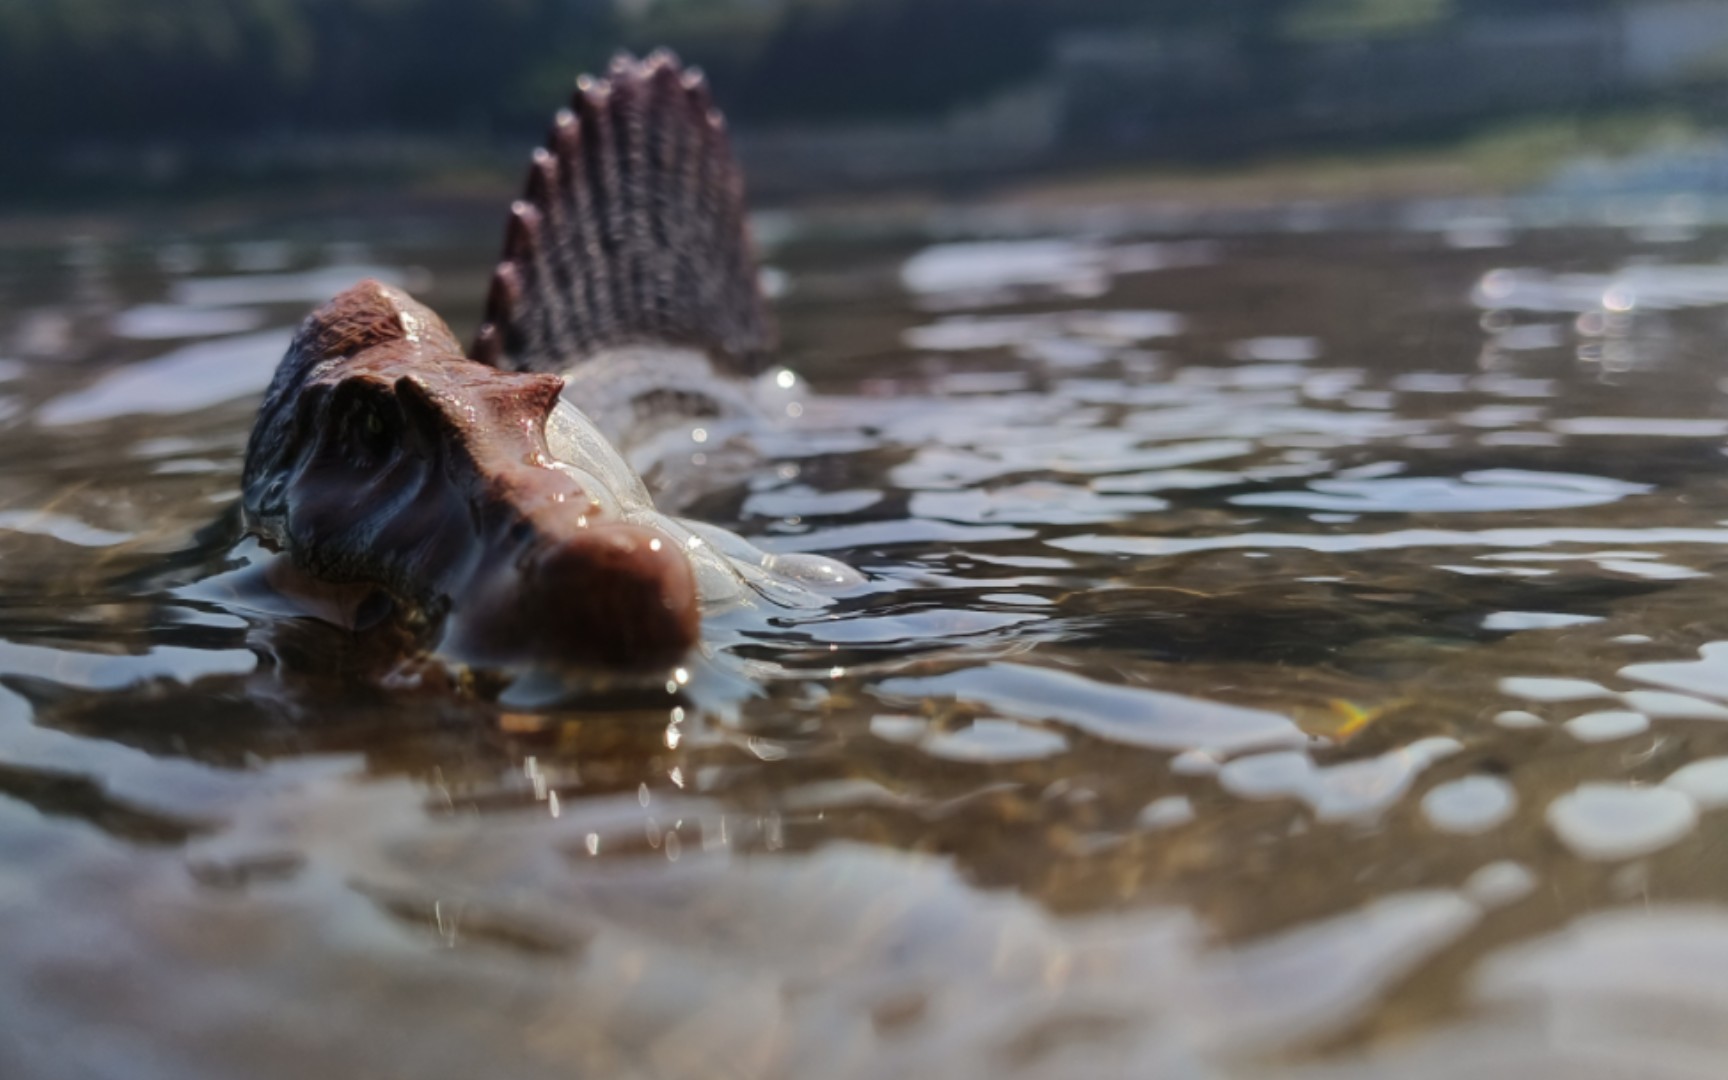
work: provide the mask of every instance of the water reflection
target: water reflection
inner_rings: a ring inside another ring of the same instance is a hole
[[[926,307],[935,309],[998,306],[1044,297],[1091,299],[1107,294],[1116,276],[1204,264],[1214,257],[1213,245],[1202,242],[1114,244],[1064,239],[1033,239],[959,242],[929,246],[905,261],[900,270],[900,282]]]
[[[268,330],[236,337],[188,345],[149,360],[138,362],[105,375],[89,386],[66,393],[37,410],[36,421],[47,426],[89,423],[135,413],[177,414],[263,393],[292,335],[284,330]]]
[[[1597,1065],[1547,1025],[1640,998],[1677,1015],[1717,1019],[1709,966],[1728,880],[1711,832],[1728,798],[1728,634],[1718,343],[1725,293],[1708,231],[1651,248],[1621,232],[1548,230],[1480,206],[1449,228],[1286,234],[1212,221],[1204,242],[1111,230],[854,249],[787,239],[776,252],[791,362],[821,391],[734,470],[689,463],[675,493],[683,512],[738,529],[767,550],[829,552],[869,571],[873,586],[830,610],[715,621],[705,653],[663,698],[534,709],[402,652],[407,627],[356,637],[278,612],[249,592],[223,529],[255,395],[304,306],[363,272],[404,281],[440,308],[473,314],[474,256],[492,243],[489,220],[473,242],[380,227],[359,252],[257,236],[8,252],[0,452],[0,914],[0,1050],[28,1076],[393,1074],[878,1076],[1439,1075],[1463,1060],[1485,1075],[1557,1075]],[[1657,1053],[1631,1020],[1601,1027],[1603,1045],[1676,1076],[1720,1040],[1704,1020]]]

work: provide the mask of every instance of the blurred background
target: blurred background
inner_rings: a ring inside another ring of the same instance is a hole
[[[1714,0],[682,0],[58,0],[0,0],[0,174],[0,207],[18,208],[233,194],[341,197],[372,190],[431,198],[496,198],[514,186],[523,158],[578,71],[597,70],[615,50],[669,46],[706,70],[735,127],[758,201],[918,190],[965,194],[1031,177],[1204,198],[1236,184],[1288,194],[1437,195],[1533,190],[1728,191],[1728,150],[1714,129],[1728,95],[1728,5]]]

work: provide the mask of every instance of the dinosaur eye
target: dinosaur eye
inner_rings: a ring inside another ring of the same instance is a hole
[[[366,433],[374,437],[381,436],[385,430],[385,424],[383,419],[375,409],[367,408],[364,413],[363,420],[363,426]]]

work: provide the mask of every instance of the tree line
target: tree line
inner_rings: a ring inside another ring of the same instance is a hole
[[[1275,95],[1280,53],[1303,25],[1373,26],[1412,12],[1425,19],[1462,18],[1477,10],[1576,9],[1612,0],[1088,0],[670,0],[623,6],[609,0],[0,0],[0,125],[0,138],[16,149],[100,140],[227,139],[281,132],[394,131],[487,134],[538,126],[577,70],[592,70],[622,44],[641,48],[664,40],[709,69],[724,106],[746,123],[930,114],[988,94],[1041,68],[1062,30],[1119,24],[1228,32],[1254,46]]]

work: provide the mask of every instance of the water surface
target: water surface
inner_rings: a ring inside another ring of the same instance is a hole
[[[547,711],[512,707],[414,670],[380,683],[365,648],[332,628],[275,615],[229,585],[232,559],[211,527],[233,502],[254,402],[304,310],[364,274],[404,283],[464,330],[476,319],[492,230],[438,221],[256,225],[7,248],[0,256],[0,1068],[6,1076],[1002,1077],[1717,1076],[1728,1039],[1728,862],[1715,840],[1728,804],[1728,369],[1728,232],[1502,222],[1462,232],[1420,212],[1365,228],[1105,228],[825,241],[781,227],[769,252],[790,364],[810,390],[738,460],[692,434],[670,499],[775,551],[821,551],[858,565],[873,584],[830,610],[727,619],[663,700]]]

